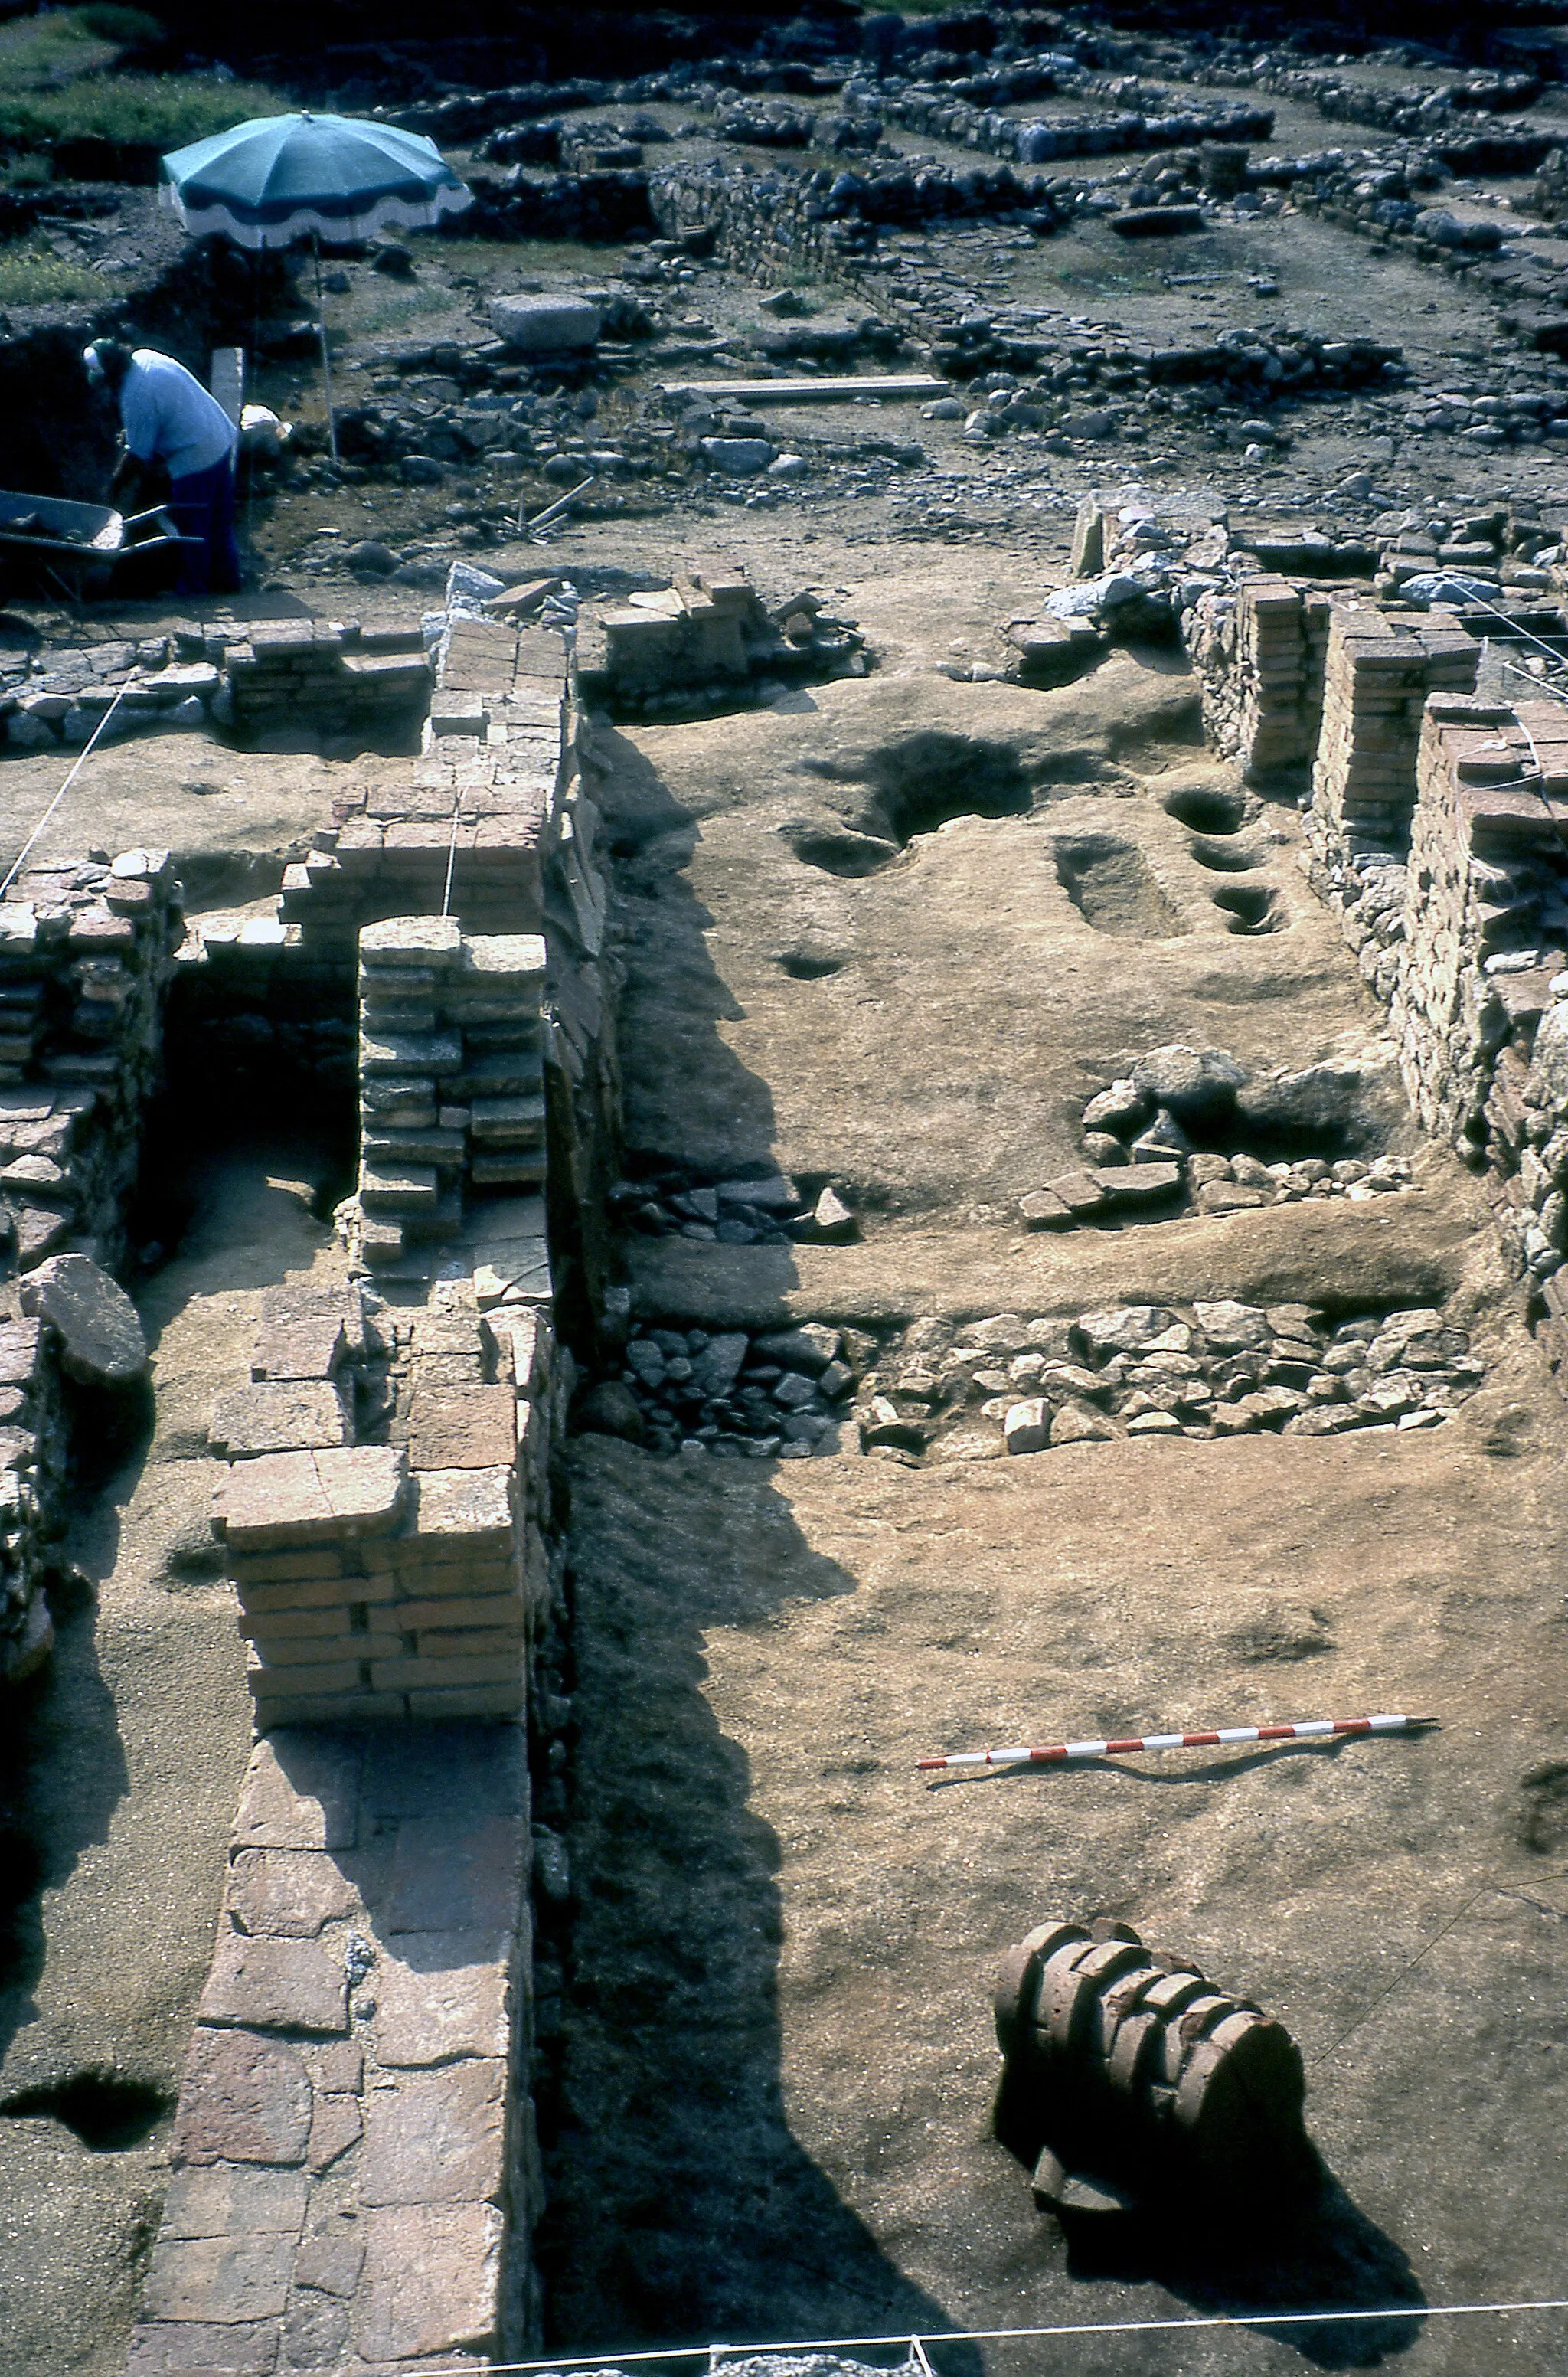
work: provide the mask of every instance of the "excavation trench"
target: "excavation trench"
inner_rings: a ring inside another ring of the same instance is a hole
[[[232,1600],[208,1521],[215,1466],[207,1454],[207,1420],[215,1397],[244,1380],[263,1289],[285,1279],[337,1280],[342,1261],[322,1216],[342,1187],[343,1114],[316,1066],[284,1061],[275,1017],[214,1010],[180,997],[169,1015],[167,1085],[151,1116],[130,1224],[136,1298],[153,1355],[152,1396],[127,1431],[78,1439],[67,1554],[77,1581],[54,1595],[57,1641],[53,1663],[27,1687],[4,1749],[0,2004],[0,2215],[12,2242],[0,2288],[6,2365],[118,2377],[167,2180],[170,2126],[196,2001],[208,1971],[236,1795],[251,1743],[251,1712]]]

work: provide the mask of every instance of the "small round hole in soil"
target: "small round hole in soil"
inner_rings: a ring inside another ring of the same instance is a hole
[[[847,962],[840,957],[798,951],[781,954],[775,962],[790,979],[808,982],[825,979],[841,970]]]
[[[1246,800],[1244,794],[1212,786],[1190,785],[1175,788],[1166,795],[1162,805],[1167,814],[1197,833],[1228,835],[1239,831],[1246,818]]]
[[[12,2118],[53,2117],[92,2152],[121,2152],[140,2144],[172,2106],[172,2096],[150,2083],[132,2079],[112,2071],[89,2070],[70,2075],[65,2080],[24,2091],[0,2104],[0,2114]]]
[[[1214,904],[1227,915],[1229,928],[1232,933],[1253,936],[1283,930],[1287,920],[1277,910],[1277,892],[1265,885],[1231,884],[1213,893]]]

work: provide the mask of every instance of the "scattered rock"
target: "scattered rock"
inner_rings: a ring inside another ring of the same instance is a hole
[[[123,1289],[88,1256],[65,1253],[44,1260],[22,1282],[21,1298],[23,1312],[48,1321],[62,1340],[62,1364],[68,1376],[81,1382],[109,1388],[126,1387],[147,1375],[149,1354],[135,1307]]]

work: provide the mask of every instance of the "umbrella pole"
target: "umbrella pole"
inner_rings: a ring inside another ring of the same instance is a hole
[[[330,460],[335,470],[339,463],[339,459],[327,334],[325,316],[319,233],[313,232],[319,337],[324,376],[324,388],[328,417],[328,438]]]

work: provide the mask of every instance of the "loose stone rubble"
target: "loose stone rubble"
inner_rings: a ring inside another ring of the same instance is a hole
[[[583,1399],[580,1424],[639,1442],[655,1453],[795,1459],[846,1450],[851,1395],[874,1345],[865,1334],[810,1322],[797,1329],[754,1333],[661,1328],[636,1332],[625,1344],[620,1377],[602,1380]]]
[[[1325,1436],[1364,1429],[1410,1431],[1441,1426],[1481,1383],[1486,1372],[1466,1335],[1430,1308],[1357,1315],[1339,1320],[1299,1304],[1259,1308],[1223,1298],[1185,1307],[1139,1305],[1076,1314],[997,1315],[962,1326],[926,1317],[875,1350],[859,1378],[855,1404],[864,1446],[944,1460],[983,1459],[1128,1437],[1164,1437],[1205,1440],[1267,1430],[1295,1436]]]

